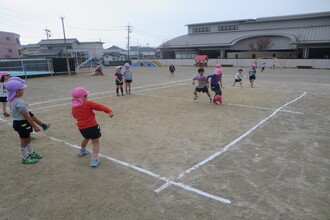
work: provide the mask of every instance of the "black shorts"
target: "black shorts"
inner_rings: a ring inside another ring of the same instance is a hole
[[[202,88],[197,87],[194,89],[198,92],[207,93],[209,92],[207,86],[206,86]]]
[[[84,129],[81,129],[79,130],[82,135],[85,139],[97,139],[101,137],[101,133],[100,126],[98,125],[88,128]]]
[[[123,85],[123,82],[121,82],[117,80],[116,80],[115,84],[118,85]]]
[[[211,84],[211,90],[215,92],[216,95],[222,95],[222,92],[219,84]]]
[[[13,122],[13,126],[14,130],[18,132],[21,139],[22,138],[28,138],[30,137],[30,133],[33,132],[32,126],[29,124],[27,120],[23,120],[17,121],[19,120],[14,120]]]
[[[126,83],[131,83],[133,81],[131,80],[125,80]]]
[[[235,79],[235,82],[241,82],[243,80],[241,79]]]
[[[0,102],[7,102],[7,97],[0,97]]]
[[[256,78],[256,76],[254,75],[250,75],[249,78],[249,80],[255,80]]]

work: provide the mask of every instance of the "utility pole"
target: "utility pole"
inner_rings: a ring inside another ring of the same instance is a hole
[[[140,57],[139,56],[139,49],[138,38],[137,41],[137,59],[138,61]]]
[[[48,41],[50,36],[51,38],[51,30],[47,29],[47,26],[46,29],[43,30],[46,32],[46,35]]]
[[[60,19],[62,20],[62,24],[64,39],[65,49],[66,59],[67,67],[68,75],[71,75],[70,66],[69,60],[67,52],[67,49],[66,38],[64,24],[64,16],[61,16]]]
[[[128,35],[127,40],[128,40],[127,49],[128,49],[127,52],[128,50],[127,54],[128,62],[130,59],[130,52],[129,54],[130,50],[130,45],[129,47],[130,39],[130,33],[132,32],[130,28],[131,28],[133,27],[128,24],[126,27],[128,28],[126,30],[128,31]]]

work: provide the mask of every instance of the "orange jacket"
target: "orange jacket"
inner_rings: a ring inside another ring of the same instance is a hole
[[[82,106],[76,108],[72,108],[72,113],[73,117],[77,120],[77,123],[78,129],[83,129],[95,126],[99,125],[98,124],[95,118],[95,112],[94,114],[93,110],[99,111],[103,111],[108,114],[112,113],[112,110],[105,106],[100,104],[95,103],[91,101],[85,101]]]

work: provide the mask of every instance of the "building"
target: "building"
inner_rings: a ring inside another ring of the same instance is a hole
[[[330,59],[330,12],[314,13],[282,16],[226,21],[213,22],[193,24],[188,24],[188,34],[173,39],[166,42],[159,46],[161,58],[170,59],[192,59],[197,55],[208,55],[209,58],[218,58],[222,59],[227,58],[246,58],[253,59],[261,57],[275,57],[284,59],[293,58],[302,58],[307,59],[311,58],[318,59]]]
[[[21,54],[21,44],[19,39],[20,37],[21,36],[15,33],[7,32],[0,31],[0,59],[7,58],[19,58]]]

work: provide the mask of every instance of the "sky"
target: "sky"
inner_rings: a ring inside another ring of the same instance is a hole
[[[82,0],[55,0],[51,1],[39,0],[0,0],[0,31],[11,32],[19,34],[22,45],[35,44],[42,40],[47,39],[46,28],[51,31],[51,39],[63,39],[62,21],[60,17],[64,17],[64,23],[66,38],[77,38],[79,42],[89,42],[102,41],[105,49],[115,45],[127,49],[128,37],[127,25],[131,26],[130,41],[130,46],[145,46],[156,47],[167,41],[179,36],[187,34],[187,24],[244,19],[255,19],[261,17],[266,17],[310,13],[330,11],[330,0],[278,0],[274,1],[256,0],[233,0],[227,1],[217,0],[105,0],[86,1]]]

